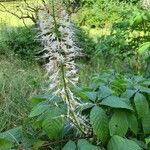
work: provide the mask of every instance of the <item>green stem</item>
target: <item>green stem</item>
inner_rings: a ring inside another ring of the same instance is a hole
[[[52,0],[52,16],[54,21],[55,31],[56,35],[58,35],[57,20],[56,22],[55,8],[54,1],[55,0]]]
[[[85,133],[81,126],[80,127],[80,123],[79,123],[75,113],[74,112],[73,107],[71,103],[69,94],[67,88],[67,84],[65,79],[65,75],[64,64],[62,63],[60,64],[61,70],[61,75],[62,79],[65,92],[66,96],[66,98],[67,102],[65,102],[69,104],[67,105],[70,112],[76,125],[80,131],[84,134],[85,134]],[[52,0],[52,14],[53,12],[52,16],[54,21],[55,31],[57,38],[58,42],[59,40],[59,32],[57,27],[57,23],[56,19],[55,10],[54,0]],[[59,47],[58,48],[59,50]],[[60,53],[61,55],[61,52]]]
[[[67,84],[65,79],[65,75],[64,66],[61,62],[61,70],[63,83],[66,96],[67,101],[69,105],[69,109],[72,116],[74,120],[76,125],[83,134],[85,134],[85,133],[81,126],[80,127],[80,123],[78,121],[78,119],[77,119],[75,114],[71,103],[69,94],[67,88]]]

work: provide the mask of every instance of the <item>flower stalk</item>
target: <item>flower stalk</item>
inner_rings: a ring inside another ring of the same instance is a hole
[[[79,117],[76,113],[76,109],[79,104],[79,103],[73,93],[71,92],[70,87],[71,84],[75,85],[78,81],[77,75],[78,71],[74,59],[81,54],[81,50],[77,47],[75,42],[74,41],[75,36],[74,33],[74,28],[71,22],[70,21],[68,14],[63,10],[61,10],[59,15],[57,14],[55,9],[54,0],[52,0],[52,14],[50,14],[48,10],[44,8],[43,7],[43,11],[39,12],[39,25],[41,32],[40,37],[43,44],[44,48],[45,55],[42,57],[45,57],[49,59],[48,65],[47,63],[46,66],[47,70],[51,82],[50,86],[50,90],[56,95],[61,96],[64,101],[67,105],[68,110],[67,115],[68,117],[80,131],[81,133],[85,134],[84,126]]]

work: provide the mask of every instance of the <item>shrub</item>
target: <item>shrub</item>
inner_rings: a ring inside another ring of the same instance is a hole
[[[102,55],[104,58],[105,56],[106,62],[111,55],[111,57],[112,63],[115,59],[119,59],[125,62],[128,58],[128,61],[136,60],[135,61],[137,64],[138,70],[143,69],[143,62],[142,58],[139,54],[139,49],[143,43],[149,42],[150,38],[149,34],[150,30],[150,15],[148,11],[138,10],[134,10],[136,11],[133,11],[132,15],[126,14],[121,22],[115,23],[113,25],[110,35],[106,35],[102,36],[98,39],[98,42],[96,48],[96,55],[98,56]],[[130,66],[133,68],[137,65],[135,63],[134,66]]]
[[[79,46],[83,51],[82,51],[85,55],[85,57],[81,59],[87,58],[87,60],[91,57],[92,57],[93,52],[95,52],[96,41],[95,43],[93,39],[94,38],[89,37],[88,33],[85,31],[79,28],[76,33],[76,36],[77,42]]]
[[[134,8],[124,2],[113,1],[105,0],[89,0],[84,2],[82,3],[84,3],[82,8],[73,16],[77,16],[73,18],[77,24],[81,26],[86,26],[94,28],[98,27],[102,28],[106,26],[111,26],[111,22],[112,23],[119,20],[122,15],[123,14]]]
[[[42,96],[34,97],[32,100],[33,106],[34,106],[29,116],[30,118],[34,118],[34,122],[33,127],[38,131],[40,128],[42,131],[41,138],[46,135],[50,142],[49,143],[42,141],[39,147],[43,147],[45,144],[47,147],[52,146],[56,147],[61,150],[63,146],[65,147],[63,149],[71,148],[75,150],[77,147],[82,149],[91,147],[93,150],[98,149],[107,148],[107,150],[114,150],[123,148],[126,149],[133,149],[140,150],[149,148],[149,141],[150,127],[149,129],[150,119],[149,97],[150,91],[149,87],[150,85],[150,79],[143,78],[142,76],[125,75],[121,75],[113,72],[107,72],[100,75],[94,75],[93,77],[91,86],[87,87],[77,88],[75,94],[82,100],[82,104],[80,108],[75,111],[80,111],[82,114],[82,119],[86,124],[91,126],[91,131],[88,131],[86,135],[82,136],[76,132],[76,128],[70,124],[68,119],[65,119],[66,113],[67,112],[66,107],[62,100],[58,97],[54,97],[50,94],[46,94]],[[33,141],[40,140],[35,137]],[[64,146],[67,141],[69,139],[70,141]],[[55,140],[59,145],[55,144]],[[63,143],[62,138],[65,139]],[[35,143],[30,144],[34,145]]]
[[[37,36],[35,31],[33,27],[27,27],[29,28],[23,27],[4,27],[4,24],[1,30],[2,30],[2,37],[0,41],[0,42],[2,46],[0,49],[0,53],[3,54],[7,55],[9,53],[15,53],[13,54],[17,55],[23,59],[28,59],[32,60],[37,52],[40,50],[40,46],[39,42],[34,38]]]

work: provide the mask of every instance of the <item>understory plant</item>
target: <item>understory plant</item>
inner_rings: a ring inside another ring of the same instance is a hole
[[[35,39],[36,34],[35,30],[33,26],[23,27],[15,27],[9,26],[5,24],[1,24],[0,32],[0,46],[1,44],[0,50],[0,54],[3,55],[8,55],[12,54],[16,56],[17,56],[22,59],[31,61],[34,60],[36,54],[41,48],[40,43],[36,40]]]
[[[33,108],[31,112],[29,117],[33,118],[28,125],[32,124],[32,128],[26,127],[19,127],[5,132],[0,134],[1,143],[6,140],[5,146],[10,147],[19,147],[35,149],[61,149],[66,150],[70,149],[75,150],[77,149],[86,150],[90,149],[95,150],[118,150],[122,149],[149,150],[150,142],[150,104],[149,100],[150,92],[150,80],[142,77],[143,76],[123,75],[110,71],[99,75],[99,74],[94,75],[89,86],[87,87],[78,86],[78,88],[74,88],[74,93],[76,97],[80,98],[81,104],[76,111],[82,116],[82,118],[87,125],[90,126],[90,132],[83,134],[79,133],[77,127],[72,124],[72,120],[68,119],[68,117],[65,117],[68,112],[66,104],[62,98],[52,94],[46,93],[42,95],[37,96],[32,99]]]
[[[51,3],[41,8],[38,14],[39,18],[38,24],[39,35],[38,37],[43,46],[43,50],[40,52],[44,54],[41,58],[45,58],[49,61],[45,66],[48,78],[48,86],[45,93],[32,98],[32,110],[22,126],[7,131],[0,134],[0,149],[4,150],[13,149],[24,149],[43,150],[47,149],[58,150],[120,150],[150,150],[150,144],[150,80],[141,76],[128,75],[119,74],[113,71],[102,73],[104,74],[95,74],[87,87],[80,86],[78,82],[78,69],[75,60],[75,58],[83,54],[75,41],[75,29],[70,20],[69,16],[61,5],[61,3],[57,3],[52,0]]]
[[[150,15],[149,10],[134,9],[132,13],[129,12],[123,16],[121,21],[113,24],[110,34],[108,35],[101,36],[98,40],[98,42],[96,48],[96,56],[100,57],[101,56],[105,58],[106,62],[106,64],[108,59],[110,60],[110,55],[111,57],[111,61],[114,62],[117,60],[123,61],[126,66],[128,63],[128,68],[131,68],[137,72],[140,71],[142,72],[145,71],[148,64],[146,61],[149,55],[148,50],[149,50],[150,30]],[[143,51],[147,51],[146,53]],[[109,62],[110,65],[110,61]]]

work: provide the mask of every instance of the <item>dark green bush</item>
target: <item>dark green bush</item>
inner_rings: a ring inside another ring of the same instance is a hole
[[[85,31],[81,29],[78,29],[76,33],[77,42],[79,46],[82,50],[82,51],[85,55],[84,59],[86,60],[87,58],[87,60],[91,58],[93,54],[93,53],[95,50],[96,43],[94,42],[93,38],[90,38],[88,33]]]
[[[13,53],[19,57],[21,57],[23,59],[33,59],[33,56],[34,58],[36,52],[40,49],[40,44],[36,39],[37,34],[34,28],[32,27],[27,27],[29,28],[23,27],[8,27],[3,30],[5,31],[1,31],[2,33],[1,37],[2,37],[0,41],[1,46],[0,49],[0,53],[3,54],[7,55],[9,52],[12,53]]]

